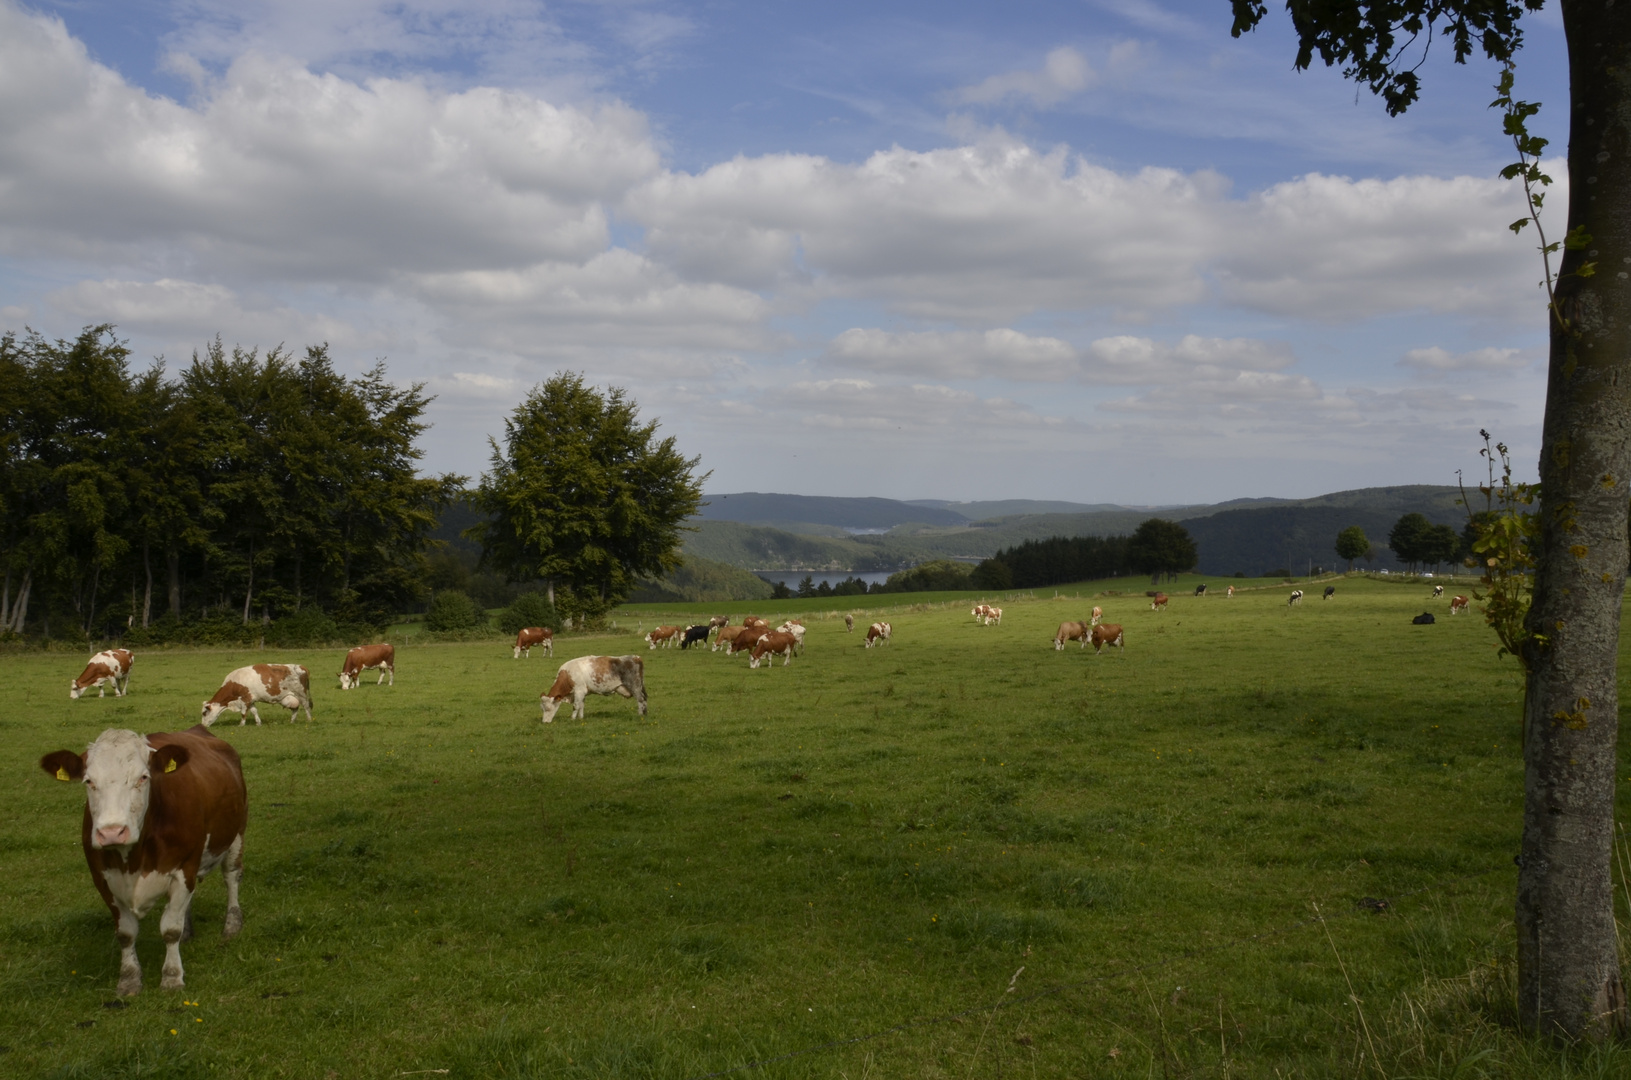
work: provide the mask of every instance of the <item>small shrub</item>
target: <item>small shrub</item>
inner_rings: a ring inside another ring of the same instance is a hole
[[[442,590],[436,594],[425,617],[425,628],[434,632],[442,632],[468,630],[479,628],[487,623],[487,616],[467,594],[454,590]]]
[[[561,627],[560,616],[545,593],[535,591],[521,594],[499,616],[499,627],[507,635],[517,634],[520,630],[530,627],[541,627],[558,631]]]

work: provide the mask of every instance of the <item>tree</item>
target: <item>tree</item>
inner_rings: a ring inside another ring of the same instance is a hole
[[[1595,274],[1599,253],[1617,262],[1631,253],[1631,155],[1623,151],[1631,136],[1631,4],[1559,0],[1570,63],[1569,208],[1564,242],[1542,245],[1548,288],[1549,382],[1543,422],[1535,581],[1519,656],[1524,666],[1525,792],[1516,910],[1520,1024],[1533,1033],[1599,1039],[1626,1029],[1627,997],[1617,954],[1611,871],[1618,716],[1617,649],[1628,557],[1627,520],[1631,444],[1620,434],[1631,427],[1631,294],[1616,273]],[[1521,159],[1502,174],[1523,179],[1531,203],[1530,221],[1539,226],[1536,186],[1545,183],[1534,163],[1545,145],[1523,127],[1537,106],[1511,100],[1511,63],[1523,40],[1519,18],[1542,7],[1542,0],[1344,0],[1315,4],[1287,4],[1300,41],[1295,66],[1305,70],[1315,56],[1372,87],[1395,116],[1417,100],[1419,58],[1407,47],[1417,35],[1450,37],[1456,62],[1465,62],[1476,45],[1504,68],[1497,101]],[[1267,12],[1265,0],[1232,0],[1235,36],[1254,28]],[[1563,249],[1554,279],[1549,257]]]
[[[1339,557],[1347,561],[1350,573],[1355,559],[1363,558],[1370,548],[1370,543],[1361,526],[1354,525],[1342,530],[1337,536],[1335,550]]]
[[[1430,525],[1423,550],[1423,562],[1432,561],[1436,572],[1444,562],[1453,562],[1461,545],[1461,537],[1451,525]]]
[[[1152,575],[1152,583],[1164,575],[1175,575],[1192,569],[1199,559],[1195,542],[1180,524],[1153,517],[1140,524],[1128,542],[1127,557],[1133,570]]]
[[[515,581],[543,580],[551,601],[567,616],[595,620],[624,598],[643,577],[662,578],[682,564],[679,549],[683,522],[700,508],[702,478],[692,475],[700,459],[681,456],[672,437],[657,440],[657,422],[639,424],[636,404],[618,387],[603,393],[586,385],[578,373],[560,373],[533,389],[505,422],[505,447],[492,440],[491,472],[483,477],[473,502],[489,518],[466,532],[482,545],[482,560]]]
[[[1397,558],[1413,570],[1421,563],[1430,560],[1432,549],[1432,524],[1422,513],[1412,512],[1401,516],[1389,532],[1389,546]]]

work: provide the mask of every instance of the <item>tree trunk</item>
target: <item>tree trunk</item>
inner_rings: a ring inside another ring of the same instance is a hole
[[[143,548],[143,561],[145,576],[145,585],[142,603],[142,627],[146,628],[150,625],[153,587],[153,575],[150,554],[150,543],[144,539]]]
[[[252,543],[249,550],[248,575],[242,620],[242,625],[249,626],[249,617],[253,593],[254,569],[254,551]]]
[[[1542,537],[1528,628],[1541,637],[1526,648],[1529,671],[1525,705],[1525,805],[1517,900],[1520,1020],[1528,1031],[1545,1036],[1600,1039],[1624,1030],[1628,1006],[1618,960],[1611,871],[1617,728],[1617,645],[1627,565],[1627,512],[1631,486],[1631,238],[1631,96],[1631,5],[1562,0],[1571,71],[1570,228],[1581,227],[1592,238],[1586,250],[1564,253],[1556,298],[1570,332],[1551,319],[1550,368],[1540,464]],[[1598,263],[1595,277],[1573,276],[1587,260]]]
[[[173,544],[167,547],[166,554],[168,585],[168,604],[170,615],[174,618],[179,620],[181,613],[181,598],[182,594],[179,564],[179,552]]]
[[[94,570],[84,630],[87,637],[91,637],[94,624],[96,606],[99,590],[100,564],[99,562]]]
[[[32,579],[31,570],[26,570],[19,584],[17,598],[11,610],[11,622],[7,624],[12,631],[18,634],[23,634],[24,630],[31,591]]]
[[[555,591],[555,584],[553,578],[546,578],[546,592],[550,603],[553,608],[556,602]]]

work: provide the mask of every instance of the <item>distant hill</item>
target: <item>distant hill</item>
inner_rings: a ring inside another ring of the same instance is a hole
[[[697,516],[704,520],[732,521],[750,524],[777,523],[806,523],[858,530],[885,530],[906,522],[923,522],[940,525],[965,524],[968,519],[962,514],[939,508],[914,505],[890,499],[828,497],[749,492],[710,494],[704,497],[706,503]]]
[[[1307,573],[1308,567],[1346,568],[1333,549],[1338,532],[1358,524],[1379,551],[1374,563],[1357,562],[1356,567],[1368,569],[1402,569],[1402,565],[1386,547],[1388,533],[1402,513],[1421,512],[1436,524],[1447,524],[1459,530],[1466,517],[1459,507],[1447,509],[1426,502],[1400,510],[1294,505],[1227,511],[1182,522],[1198,546],[1200,573],[1223,576],[1240,571],[1252,577],[1274,569],[1285,569],[1295,574]]]
[[[971,521],[1028,514],[1069,514],[1128,509],[1116,504],[1085,504],[1063,501],[1013,499],[1009,500],[958,502],[942,500],[908,500],[908,505],[947,510],[957,513]]]

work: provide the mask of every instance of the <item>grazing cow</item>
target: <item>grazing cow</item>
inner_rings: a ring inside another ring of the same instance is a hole
[[[1226,593],[1226,598],[1232,598],[1235,592],[1235,587],[1232,585],[1228,585]]]
[[[886,622],[877,622],[869,625],[863,647],[871,649],[875,645],[881,645],[889,641],[892,631],[890,624]]]
[[[718,651],[722,648],[729,650],[729,646],[734,640],[745,628],[740,626],[735,627],[727,626],[722,628],[716,636],[711,651]]]
[[[846,614],[844,620],[846,628],[846,632],[852,632],[854,628],[854,618],[853,614]]]
[[[1092,608],[1091,617],[1089,625],[1094,626],[1098,625],[1102,620],[1102,607],[1096,606]]]
[[[710,629],[721,628],[728,625],[729,621],[727,616],[720,615],[711,617],[708,624]]]
[[[1062,651],[1067,641],[1078,640],[1082,643],[1081,647],[1085,650],[1090,630],[1095,624],[1067,621],[1060,624],[1053,641],[1055,651]]]
[[[1300,604],[1303,598],[1304,594],[1302,590],[1298,589],[1292,591],[1288,598],[1288,606],[1295,606]]]
[[[199,878],[221,865],[226,882],[227,906],[222,936],[229,940],[240,932],[243,920],[238,900],[248,799],[239,758],[233,748],[200,725],[183,732],[142,735],[130,730],[105,730],[82,755],[63,749],[42,756],[40,767],[60,781],[85,781],[86,804],[82,822],[82,846],[94,885],[114,917],[121,954],[117,994],[131,997],[143,988],[136,946],[140,920],[157,900],[167,898],[159,926],[166,946],[160,987],[179,990],[185,986],[179,945],[193,936],[190,907]]]
[[[112,685],[117,697],[124,697],[128,689],[129,672],[133,663],[133,654],[123,649],[113,649],[100,652],[92,656],[80,676],[71,682],[70,699],[77,700],[92,687],[98,688],[98,697],[103,698],[107,685]]]
[[[1000,607],[988,606],[988,613],[986,625],[1000,625],[1002,620],[1003,612]]]
[[[519,630],[514,648],[514,658],[518,659],[524,656],[530,657],[530,649],[534,646],[540,646],[548,655],[553,656],[553,632],[550,628],[530,627]]]
[[[1334,595],[1336,590],[1334,585],[1329,585],[1325,587],[1323,594],[1322,600],[1330,600]]]
[[[756,642],[770,632],[768,626],[758,625],[743,626],[739,633],[733,638],[727,651],[729,655],[751,650]]]
[[[743,627],[759,626],[768,629],[768,622],[760,617],[750,615],[743,618]]]
[[[972,608],[971,613],[975,620],[983,625],[987,615],[988,607],[982,603],[978,603]]]
[[[1124,636],[1121,625],[1104,623],[1091,629],[1091,640],[1097,656],[1106,645],[1122,649],[1124,654]]]
[[[750,661],[750,668],[759,668],[761,659],[767,656],[784,655],[784,667],[789,665],[794,652],[799,643],[799,638],[792,633],[778,632],[770,632],[759,638],[753,646]]]
[[[389,674],[390,685],[394,687],[394,648],[390,643],[353,648],[348,652],[339,675],[341,690],[357,687],[360,683],[360,675],[365,669],[378,668],[379,676],[376,685],[385,681]]]
[[[1453,615],[1460,613],[1464,613],[1468,610],[1469,600],[1466,596],[1457,595],[1451,599],[1450,608],[1450,614]]]
[[[256,708],[257,703],[277,703],[291,710],[290,722],[303,707],[309,723],[311,719],[311,702],[308,670],[300,665],[256,664],[236,669],[229,673],[214,696],[203,704],[201,724],[206,727],[213,725],[224,711],[236,711],[240,716],[240,727],[253,715],[258,726],[262,723]]]
[[[795,652],[802,654],[806,629],[799,620],[789,620],[778,627],[776,632],[792,635],[796,641]]]
[[[673,645],[683,634],[682,627],[665,625],[656,627],[653,631],[647,633],[644,639],[648,645],[649,649],[654,650],[659,646],[666,647]]]
[[[1152,610],[1162,611],[1166,610],[1169,599],[1167,595],[1161,592],[1156,592],[1152,600]]]
[[[680,645],[681,650],[688,649],[691,644],[696,642],[707,643],[712,624],[697,624],[686,629]]]
[[[1435,617],[1430,613],[1425,612],[1411,619],[1414,625],[1430,625],[1436,622]]]
[[[1442,597],[1444,592],[1444,586],[1440,584],[1434,586],[1432,597],[1436,599]]]
[[[1207,584],[1203,583],[1197,586],[1195,590],[1194,595],[1198,597],[1205,595],[1207,590]]]
[[[572,719],[583,719],[585,698],[590,693],[603,695],[616,694],[635,700],[641,717],[647,714],[647,697],[643,680],[643,660],[636,655],[619,656],[585,656],[568,661],[559,668],[555,682],[541,696],[542,723],[552,722],[561,703],[568,698],[573,700]]]

